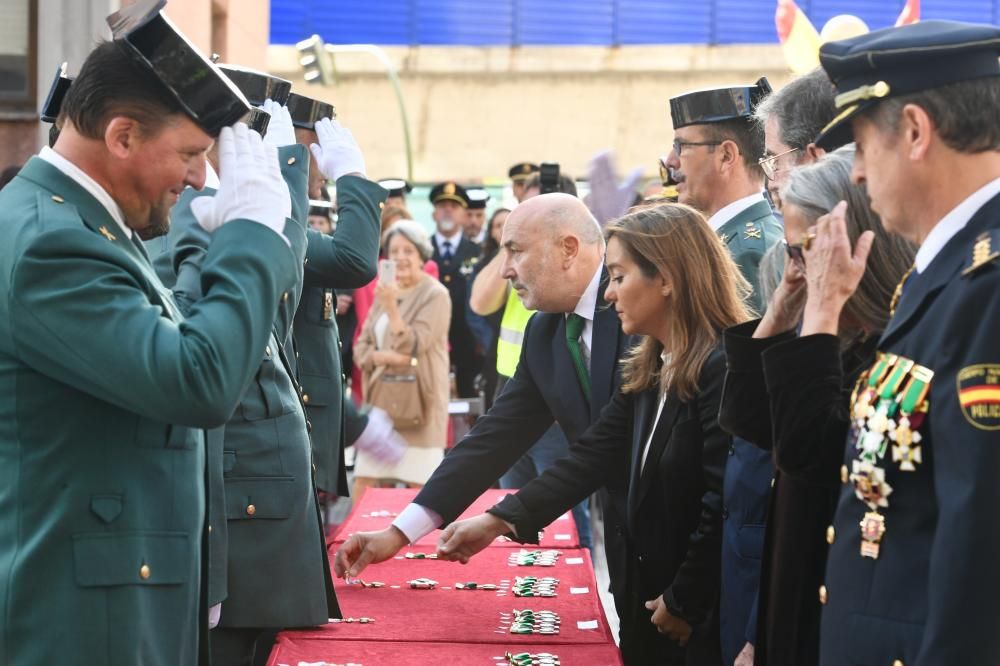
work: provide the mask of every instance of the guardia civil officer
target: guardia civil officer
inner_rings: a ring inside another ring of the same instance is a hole
[[[824,585],[816,592],[824,606],[820,638],[821,664],[921,666],[995,663],[1000,653],[1000,613],[998,609],[1000,533],[994,527],[1000,502],[1000,347],[997,336],[1000,318],[1000,30],[995,26],[928,21],[823,45],[820,62],[836,86],[838,114],[818,139],[821,146],[851,134],[857,146],[853,177],[864,184],[886,229],[919,245],[913,270],[900,286],[894,312],[878,344],[880,355],[856,386],[850,413],[854,423],[844,450],[843,486],[829,538],[832,543]],[[805,255],[811,284],[801,335],[836,335],[839,314],[864,271],[867,252],[864,242],[852,251],[846,235],[842,208],[820,223]]]
[[[676,175],[679,201],[696,207],[708,216],[708,223],[727,247],[754,291],[750,304],[758,311],[762,310],[758,281],[758,266],[765,252],[782,237],[782,229],[763,193],[764,175],[758,161],[764,150],[764,132],[753,116],[758,105],[772,90],[765,78],[753,85],[701,90],[683,94],[670,100],[675,137],[666,165]],[[730,665],[748,642],[753,643],[756,631],[756,602],[769,493],[774,470],[769,453],[738,437],[733,439],[724,477],[724,495],[720,625],[723,662]]]
[[[205,522],[204,445],[198,429],[221,425],[236,406],[266,344],[282,295],[294,285],[298,265],[283,231],[290,212],[288,188],[281,179],[275,151],[244,125],[228,128],[250,110],[245,98],[157,12],[162,3],[143,2],[110,16],[115,41],[101,44],[89,55],[62,106],[59,140],[31,161],[0,195],[0,284],[7,297],[0,304],[0,557],[5,572],[0,587],[4,608],[0,637],[0,662],[7,664],[193,664],[205,657],[206,608],[199,604]],[[186,185],[199,189],[205,180],[204,155],[218,135],[222,162],[240,164],[220,186],[219,203],[203,273],[204,297],[185,318],[156,276],[137,237],[167,224],[168,211]],[[170,53],[169,69],[157,65]]]

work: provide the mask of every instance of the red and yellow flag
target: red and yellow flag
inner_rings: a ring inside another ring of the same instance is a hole
[[[779,39],[788,65],[798,75],[812,70],[819,66],[818,54],[821,41],[818,32],[805,14],[793,0],[778,0],[775,19]]]
[[[907,0],[907,1],[898,18],[894,27],[898,27],[915,23],[920,20],[920,0]]]

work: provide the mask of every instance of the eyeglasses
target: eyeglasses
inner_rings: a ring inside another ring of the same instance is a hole
[[[672,145],[673,151],[680,157],[684,147],[709,146],[716,146],[721,145],[722,141],[696,142],[683,141],[679,139],[674,139]]]
[[[781,170],[777,165],[777,160],[782,157],[796,152],[801,149],[796,147],[775,155],[765,156],[759,159],[758,163],[769,180],[774,180],[777,174]]]
[[[805,265],[804,251],[802,244],[789,244],[786,240],[782,239],[781,241],[784,245],[787,256],[793,261],[797,263],[801,266]]]

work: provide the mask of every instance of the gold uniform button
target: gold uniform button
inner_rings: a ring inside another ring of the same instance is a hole
[[[265,349],[265,355],[269,357],[272,355],[272,352],[270,347],[268,345]]]
[[[282,296],[282,300],[283,302],[287,302],[288,301],[289,295],[287,291],[285,292],[284,292]]]
[[[62,204],[65,202],[64,198],[59,195],[52,195],[51,198],[52,201],[58,204]]]
[[[290,166],[295,164],[296,163],[296,159],[295,157],[291,157],[287,160],[287,164]]]
[[[902,660],[896,659],[898,660],[894,660],[893,665],[894,666],[904,666],[904,664]]]
[[[380,202],[379,204],[379,208],[382,209],[386,208],[385,207],[385,203],[384,202]]]
[[[774,488],[776,480],[777,479],[773,477],[770,484],[771,488]]]
[[[256,514],[256,509],[255,505],[251,504],[249,504],[246,508],[246,513],[248,516],[252,516]]]
[[[826,534],[826,540],[828,544],[832,545],[835,541],[835,529],[832,525],[827,527]]]
[[[150,579],[151,572],[150,567],[144,564],[140,567],[139,574],[141,579],[146,580]]]
[[[212,531],[212,526],[210,525],[208,525],[207,529],[208,533],[211,533]]]
[[[847,484],[849,480],[849,471],[846,465],[842,465],[840,471],[841,480],[843,484]]]
[[[304,394],[303,393],[302,398],[303,403],[308,404],[309,402],[309,396],[308,394]]]
[[[827,589],[825,585],[821,585],[819,588],[819,600],[821,604],[826,605],[828,597]]]

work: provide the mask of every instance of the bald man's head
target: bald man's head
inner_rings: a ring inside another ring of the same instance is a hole
[[[599,225],[582,201],[568,194],[552,193],[531,198],[518,205],[509,216],[504,228],[501,243],[507,251],[502,273],[510,280],[526,308],[548,312],[572,312],[600,265],[603,257],[604,241]]]

